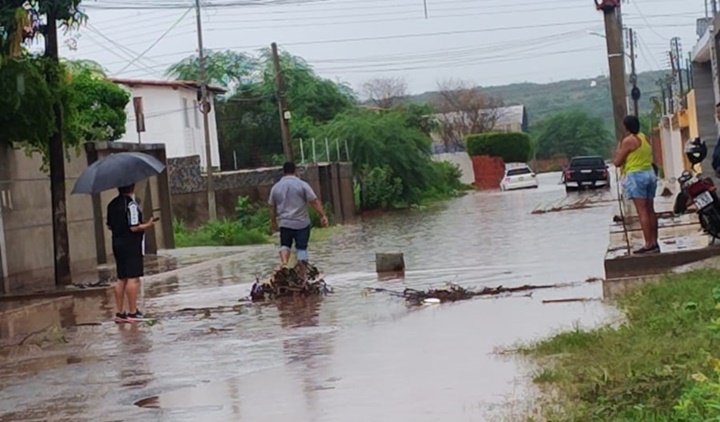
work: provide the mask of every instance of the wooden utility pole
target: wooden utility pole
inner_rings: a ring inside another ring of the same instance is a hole
[[[635,36],[634,32],[631,27],[628,31],[630,49],[631,71],[630,77],[630,81],[632,85],[631,93],[631,97],[633,101],[633,115],[639,118],[639,101],[641,97],[641,92],[637,85],[636,59],[635,52]]]
[[[51,200],[53,231],[54,266],[55,285],[60,286],[70,285],[72,281],[69,253],[69,241],[67,225],[65,176],[65,152],[63,142],[63,112],[61,104],[57,102],[53,105],[54,110],[56,130],[49,139],[49,156]],[[46,78],[49,86],[56,86],[60,83],[57,23],[57,18],[53,7],[50,7],[46,17],[47,21],[44,34],[45,42],[45,55],[53,64],[47,73]]]
[[[623,34],[620,22],[621,11],[619,2],[610,0],[600,3],[596,0],[597,8],[603,12],[604,16],[605,30],[610,77],[611,93],[615,126],[616,142],[621,142],[624,137],[624,130],[623,121],[627,114],[627,100],[625,74],[625,58],[623,42]]]
[[[290,117],[285,100],[284,91],[284,78],[277,48],[277,44],[273,42],[271,45],[273,65],[275,89],[276,98],[279,114],[284,154],[287,162],[294,162],[291,135],[290,136],[289,120]]]
[[[211,103],[208,98],[207,75],[202,33],[202,26],[200,0],[195,0],[199,57],[201,96],[200,106],[203,117],[205,148],[205,154],[207,181],[208,211],[210,220],[217,220],[217,215],[215,195],[213,181],[212,150],[209,123],[209,115],[211,108]]]

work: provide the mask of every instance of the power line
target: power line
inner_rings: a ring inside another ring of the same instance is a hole
[[[189,8],[180,18],[159,37],[149,46],[141,53],[117,73],[121,73],[140,59],[148,52],[154,47],[174,29],[183,20],[187,17],[187,15],[194,9]]]

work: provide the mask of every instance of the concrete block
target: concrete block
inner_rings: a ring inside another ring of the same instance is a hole
[[[404,257],[403,253],[392,253],[388,254],[384,253],[376,253],[376,273],[404,272],[405,268]]]

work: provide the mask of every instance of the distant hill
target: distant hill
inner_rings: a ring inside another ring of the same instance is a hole
[[[606,122],[609,128],[613,126],[613,120],[609,82],[608,78],[602,76],[592,79],[566,80],[547,84],[519,83],[501,86],[481,87],[489,95],[502,99],[506,105],[515,105],[522,104],[526,106],[530,125],[552,114],[566,110],[581,110],[592,116],[601,118]],[[661,95],[659,88],[655,82],[668,72],[656,71],[638,74],[638,85],[642,93],[640,107],[642,113],[650,110],[650,97]],[[432,91],[409,97],[412,102],[424,103],[431,102],[437,93]]]

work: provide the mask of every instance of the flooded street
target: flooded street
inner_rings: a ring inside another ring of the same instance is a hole
[[[192,267],[145,287],[146,313],[160,316],[157,325],[103,325],[66,328],[62,340],[40,349],[26,344],[0,356],[0,421],[120,421],[149,420],[176,421],[327,422],[474,421],[500,420],[507,410],[494,407],[527,396],[530,370],[515,357],[497,355],[497,349],[535,340],[572,325],[593,326],[615,312],[602,302],[543,304],[542,299],[601,298],[601,283],[581,283],[591,277],[603,277],[603,260],[613,208],[611,201],[581,210],[531,215],[538,205],[553,205],[566,196],[557,174],[540,175],[540,188],[532,191],[475,193],[423,211],[391,214],[340,230],[331,240],[311,245],[312,260],[323,270],[336,293],[323,299],[261,306],[253,305],[209,313],[177,312],[185,308],[231,306],[247,294],[256,276],[264,276],[278,262],[275,248],[262,246],[209,266]],[[536,291],[532,294],[409,308],[402,299],[384,293],[365,294],[366,287],[429,289],[449,282],[471,288],[580,282],[578,287]],[[71,315],[62,315],[63,325],[109,321],[113,303],[109,295],[106,299],[76,298]],[[380,280],[374,272],[374,252],[404,252],[408,271],[404,279]]]

